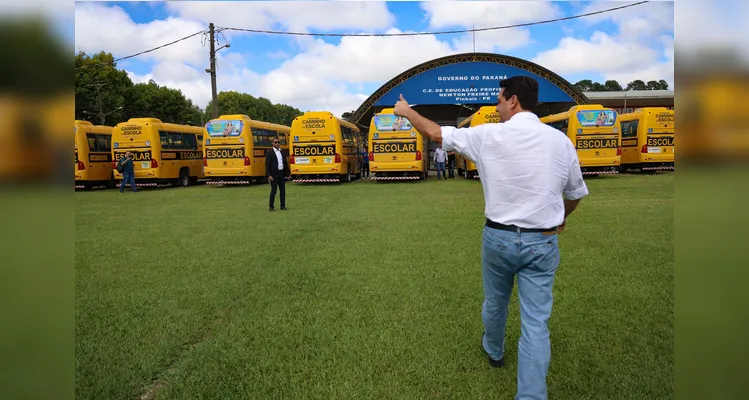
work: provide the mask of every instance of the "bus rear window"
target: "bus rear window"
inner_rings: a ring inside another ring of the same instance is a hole
[[[378,114],[374,116],[374,121],[375,129],[379,131],[409,131],[413,129],[411,124],[409,120],[404,117],[396,116],[393,114]]]
[[[236,137],[240,136],[244,125],[244,121],[240,120],[210,120],[206,125],[206,129],[210,137]]]

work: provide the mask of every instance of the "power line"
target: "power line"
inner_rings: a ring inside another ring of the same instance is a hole
[[[197,32],[163,45],[156,47],[131,55],[113,60],[113,62],[117,62],[123,60],[135,57],[172,45],[185,40],[206,32],[206,30],[202,30]],[[101,63],[85,65],[75,68],[77,69],[81,69],[95,66],[104,65],[109,65],[109,62],[104,62]]]
[[[640,2],[593,12],[548,20],[517,24],[493,27],[485,28],[430,32],[392,33],[361,33],[357,34],[345,33],[318,33],[296,32],[289,32],[251,29],[224,27],[220,29],[256,33],[303,36],[349,37],[371,37],[404,36],[437,35],[487,31],[522,27],[545,24],[575,19],[605,13],[649,3],[651,1],[640,1]]]
[[[649,1],[641,1],[639,2],[626,5],[593,12],[548,20],[486,28],[431,32],[391,33],[361,33],[357,34],[341,33],[323,33],[289,32],[223,27],[216,27],[216,31],[229,30],[255,33],[306,36],[316,36],[339,37],[351,36],[354,37],[368,37],[405,36],[438,35],[485,31],[506,29],[538,25],[575,19],[600,14],[606,13],[639,5],[651,2]],[[167,47],[201,34],[205,34],[207,30],[202,30],[168,43],[134,54],[113,60],[113,62],[117,62],[135,57]],[[108,62],[92,64],[77,67],[76,70],[97,66],[112,64]]]

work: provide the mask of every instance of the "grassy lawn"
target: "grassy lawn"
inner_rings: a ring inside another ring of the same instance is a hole
[[[513,294],[508,325],[505,369],[491,369],[482,350],[480,238],[484,218],[481,185],[475,181],[431,179],[423,182],[381,183],[366,181],[330,186],[287,185],[288,212],[267,212],[269,186],[167,188],[120,194],[115,189],[76,193],[76,383],[77,399],[132,399],[145,394],[154,399],[432,399],[512,399],[515,389],[519,324],[517,296]],[[562,259],[555,285],[555,303],[551,321],[552,359],[549,376],[550,399],[673,399],[673,284],[673,173],[653,176],[621,175],[587,180],[591,195],[583,201],[560,238]]]

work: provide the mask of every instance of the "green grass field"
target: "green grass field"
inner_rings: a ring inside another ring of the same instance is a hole
[[[120,194],[115,189],[76,193],[76,397],[82,399],[284,399],[512,399],[515,393],[519,321],[516,291],[510,304],[505,368],[491,369],[482,350],[480,238],[483,221],[483,197],[479,181],[429,179],[423,182],[381,183],[366,181],[330,186],[287,185],[287,211],[267,212],[269,186],[167,188]],[[555,283],[555,303],[551,320],[552,360],[548,380],[551,399],[673,399],[674,174],[609,176],[587,180],[591,193],[570,218],[560,241],[562,259]]]

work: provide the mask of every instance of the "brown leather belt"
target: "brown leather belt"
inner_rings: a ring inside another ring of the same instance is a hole
[[[555,233],[558,231],[558,227],[548,228],[522,228],[515,225],[507,225],[499,223],[486,219],[486,226],[495,229],[517,232],[521,233],[525,232],[530,233]]]

